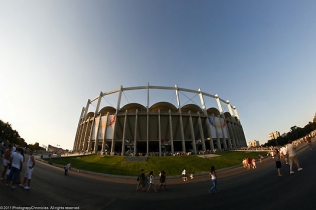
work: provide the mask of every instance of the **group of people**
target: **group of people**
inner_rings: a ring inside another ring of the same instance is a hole
[[[183,181],[187,181],[188,179],[188,175],[186,170],[185,168],[182,172],[182,177]],[[191,172],[190,177],[191,180],[192,178],[193,180],[194,176]]]
[[[157,191],[155,184],[155,178],[152,170],[151,172],[150,170],[149,177],[146,176],[146,173],[144,169],[142,169],[140,174],[137,178],[138,184],[136,188],[136,190],[140,190],[149,192],[152,187],[156,193]],[[163,186],[165,190],[168,190],[166,184],[166,175],[164,171],[162,169],[159,174],[159,180],[160,182],[158,190],[160,191],[160,190]]]
[[[252,168],[255,169],[256,167],[256,159],[254,158],[250,159],[252,158],[247,157],[246,159],[245,157],[242,161],[243,167],[248,169]],[[261,162],[261,157],[259,157],[259,158]]]
[[[281,161],[281,154],[284,158],[287,165],[288,161],[289,158],[290,174],[294,174],[295,173],[293,170],[293,163],[296,164],[298,172],[299,170],[300,172],[303,168],[300,167],[298,157],[297,159],[296,151],[296,147],[292,142],[292,140],[290,140],[286,146],[286,149],[281,150],[281,152],[276,148],[275,147],[273,151],[274,155],[273,157],[274,157],[278,174],[278,176],[282,176],[281,172],[280,170],[282,166]],[[311,146],[312,145],[309,145],[310,149],[312,149]]]
[[[25,188],[23,189],[29,190],[30,188],[32,173],[34,169],[35,165],[35,159],[33,155],[33,151],[31,149],[30,152],[29,157],[27,161],[25,160],[24,149],[20,147],[16,147],[12,145],[9,145],[7,149],[4,151],[3,158],[3,165],[4,167],[1,176],[1,181],[5,181],[6,185],[11,187],[11,189],[15,189],[15,184],[19,184],[19,186]],[[26,164],[23,183],[21,181],[21,175],[23,167],[23,165],[26,161]]]

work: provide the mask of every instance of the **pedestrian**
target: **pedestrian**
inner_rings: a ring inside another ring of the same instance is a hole
[[[24,150],[25,149],[21,148],[21,155],[23,156],[23,160],[22,167],[21,166],[20,171],[18,177],[18,183],[20,187],[22,184],[21,179],[21,175],[23,167],[24,162],[25,162]]]
[[[161,187],[164,187],[166,191],[168,190],[166,186],[166,176],[164,171],[161,171],[160,178],[159,177],[160,183],[158,191],[159,190],[160,192]]]
[[[187,181],[187,177],[186,170],[185,167],[182,173],[182,177],[183,181]]]
[[[71,169],[71,163],[69,163],[67,164],[68,168],[68,173]]]
[[[255,169],[256,167],[256,159],[254,158],[252,158],[252,168]]]
[[[243,167],[246,168],[247,168],[246,158],[245,157],[242,161]]]
[[[33,150],[30,150],[30,155],[27,162],[26,170],[24,176],[24,180],[22,186],[23,187],[25,188],[23,189],[29,190],[30,188],[31,179],[33,170],[35,165],[35,159],[33,154]],[[26,183],[27,181],[27,185],[25,185]]]
[[[217,194],[218,190],[217,189],[217,175],[215,169],[215,168],[216,167],[212,166],[210,171],[209,176],[211,176],[212,181],[213,185],[212,188],[209,189],[209,193],[210,193],[215,189]]]
[[[4,155],[3,162],[3,166],[4,166],[1,178],[1,180],[5,180],[5,177],[8,166],[9,168],[10,163],[10,159],[11,153],[13,146],[10,144],[8,148],[5,150]]]
[[[64,167],[65,173],[63,174],[68,175],[68,168],[69,170],[68,166],[68,162]]]
[[[250,165],[251,167],[250,163],[251,164],[250,162],[250,158],[247,157],[245,160],[247,170],[248,169],[250,169]]]
[[[23,156],[21,154],[21,149],[23,148],[18,148],[17,147],[16,152],[12,153],[11,157],[10,158],[11,168],[9,176],[7,181],[7,185],[9,185],[9,181],[11,184],[11,189],[14,189],[15,187],[15,183],[17,183],[20,170],[22,168],[23,160]]]
[[[137,178],[138,183],[139,182],[136,188],[136,190],[144,189],[145,185],[145,173],[144,169],[141,169],[141,173],[140,174]]]
[[[280,150],[279,153],[280,151],[280,156],[283,155],[285,162],[285,164],[288,164],[288,155],[286,147],[283,146]]]
[[[312,150],[311,139],[311,138],[308,134],[306,137],[306,142],[308,145],[310,149],[311,150]]]
[[[281,167],[280,154],[280,153],[276,147],[273,152],[274,152],[275,161],[278,174],[278,176],[282,176],[281,172],[280,171]]]
[[[292,174],[295,172],[292,169],[293,163],[295,163],[297,167],[298,171],[302,171],[300,170],[304,169],[299,166],[299,161],[296,154],[296,149],[295,145],[292,144],[292,140],[289,140],[289,141],[286,147],[287,147],[287,152],[289,157],[290,169],[290,174]]]
[[[149,180],[149,186],[147,190],[148,193],[151,187],[153,187],[155,191],[156,192],[157,192],[156,188],[154,184],[154,178],[155,180],[153,173],[153,171],[150,171]]]

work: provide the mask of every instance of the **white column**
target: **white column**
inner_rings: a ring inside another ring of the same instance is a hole
[[[229,101],[227,99],[226,103],[228,108],[231,115],[232,116],[234,116],[232,109],[232,108]]]
[[[120,109],[121,95],[122,97],[123,86],[121,86],[120,89],[118,96],[118,98],[116,110],[116,119],[114,123],[113,130],[112,140],[111,149],[111,154],[114,154],[115,150],[115,137],[116,129],[117,121],[117,117]]]
[[[192,145],[195,156],[197,154],[196,147],[195,135],[194,134],[193,122],[191,114],[191,111],[189,111],[189,117],[190,129],[192,141]]]
[[[174,153],[174,148],[173,135],[172,120],[171,110],[169,108],[169,120],[170,124],[169,122],[170,128],[170,138],[171,150],[172,156]]]
[[[203,95],[201,89],[198,89],[201,103],[202,109],[202,110],[204,113],[206,117],[206,123],[208,135],[208,136],[207,140],[208,139],[210,144],[210,148],[213,152],[214,150],[214,145],[212,137],[211,129],[210,125],[211,126],[209,121],[208,118],[208,114],[207,112],[205,103]],[[206,150],[205,143],[204,145],[204,150]]]
[[[217,102],[220,113],[221,115],[223,112],[223,111],[220,101],[219,97],[216,93],[215,98]]]
[[[205,140],[203,129],[201,118],[200,116],[200,112],[198,112],[198,122],[200,134],[202,145],[202,150],[205,151],[206,151]]]
[[[236,108],[234,105],[233,108],[235,114],[233,114],[237,117],[238,121],[240,119]]]
[[[105,136],[106,138],[106,131],[107,127],[108,119],[109,112],[106,112],[108,113],[104,116],[105,118],[105,126],[103,130],[102,131],[103,136],[102,137],[102,147],[101,151],[102,149],[102,154],[104,154],[105,150],[105,149],[107,146]]]
[[[96,128],[95,127],[96,131],[95,138],[94,152],[96,155],[98,151],[99,137],[98,135],[100,126],[101,118],[101,114],[99,114],[98,119],[99,117],[98,122],[95,122]]]
[[[84,118],[83,116],[84,120],[85,120],[88,112],[89,106],[91,102],[89,98],[88,100],[85,108],[84,114]]]
[[[221,128],[220,128],[222,132],[222,139],[223,145],[225,150],[227,150],[227,144],[226,139],[224,133],[224,132],[222,121],[223,117],[225,121],[225,119],[224,114],[222,114],[218,116],[219,120],[220,120],[220,124]]]
[[[133,152],[134,156],[136,155],[137,145],[137,139],[136,141],[137,137],[137,131],[138,127],[137,129],[138,119],[138,109],[136,109],[135,118],[135,124],[134,133],[135,131],[134,136],[134,154]]]
[[[222,151],[221,143],[220,140],[217,128],[218,127],[214,126],[215,128],[217,140],[217,149],[220,151]],[[215,119],[214,114],[212,114],[213,121],[215,124]]]
[[[79,135],[81,131],[81,127],[80,125],[83,120],[83,116],[84,110],[85,108],[83,107],[81,112],[77,127],[77,131],[76,132],[74,144],[73,149],[74,151],[77,150],[78,141]]]
[[[207,139],[209,140],[210,148],[213,152],[215,148],[214,147],[213,139],[212,136],[211,127],[210,127],[211,125],[208,118],[211,117],[213,116],[211,116],[205,115],[207,116],[206,121],[208,134],[208,138]]]
[[[233,146],[232,144],[232,149],[237,147],[236,144],[236,137],[232,128],[232,123],[230,120],[227,125],[228,125],[229,131],[231,135],[230,135],[232,138]]]
[[[183,126],[183,122],[181,108],[180,98],[179,95],[177,85],[175,85],[176,94],[177,98],[178,107],[180,120],[179,119],[180,123],[180,129],[182,141],[182,152],[186,152],[185,142],[184,131]]]
[[[83,134],[85,130],[85,122],[82,122],[81,126],[80,124],[80,132],[78,138],[78,142],[76,148],[77,151],[83,150],[82,149],[83,144],[82,146],[83,140]]]
[[[87,144],[90,142],[88,142],[90,138],[89,138],[91,134],[91,121],[90,118],[87,122],[87,126],[85,134],[83,147],[84,151],[88,150],[89,153],[89,147],[88,149]]]
[[[160,108],[158,111],[158,133],[159,147],[159,156],[161,156],[161,145],[162,147],[161,142],[161,121]]]
[[[146,154],[149,154],[149,131],[150,133],[149,128],[150,128],[149,125],[150,127],[149,114],[150,98],[149,89],[150,91],[149,87],[149,83],[148,82],[147,99],[147,108],[146,106],[147,114],[147,132],[146,147]]]
[[[125,114],[124,122],[123,129],[122,144],[122,156],[126,155],[125,154],[125,142],[126,136],[125,138],[126,134],[126,127],[127,115],[127,111],[126,109]]]

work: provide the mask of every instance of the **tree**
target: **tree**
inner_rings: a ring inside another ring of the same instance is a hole
[[[11,124],[7,122],[6,123],[1,120],[0,121],[0,140],[6,142],[4,143],[10,142],[11,144],[15,144],[23,147],[27,145],[27,144],[23,138],[21,138],[18,132],[18,131],[12,129]]]
[[[32,145],[33,144],[29,144],[28,147],[29,149],[36,150],[45,150],[45,148],[41,147],[40,147],[38,142],[36,142],[36,143]]]

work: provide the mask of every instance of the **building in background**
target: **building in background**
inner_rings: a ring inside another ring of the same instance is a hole
[[[254,140],[249,142],[248,143],[248,148],[253,147],[259,147],[260,146],[259,141]]]
[[[48,145],[47,150],[49,152],[53,153],[54,154],[58,154],[59,155],[64,154],[68,152],[68,150],[65,150],[61,148],[50,145]]]
[[[269,140],[278,139],[276,138],[280,137],[280,132],[276,131],[274,132],[269,133]]]
[[[85,107],[83,107],[80,116],[74,142],[73,150],[78,152],[107,153],[121,155],[172,155],[176,153],[188,153],[197,154],[204,151],[216,151],[228,150],[247,146],[244,133],[236,108],[226,101],[214,95],[197,90],[192,90],[178,87],[152,86],[146,86],[131,87],[123,88],[123,85],[118,89],[103,93],[91,100],[89,99]],[[130,94],[136,94],[136,102],[130,102],[131,99]],[[171,97],[174,101],[167,102]],[[154,103],[149,103],[155,100],[159,100]],[[162,96],[162,99],[156,99]]]

